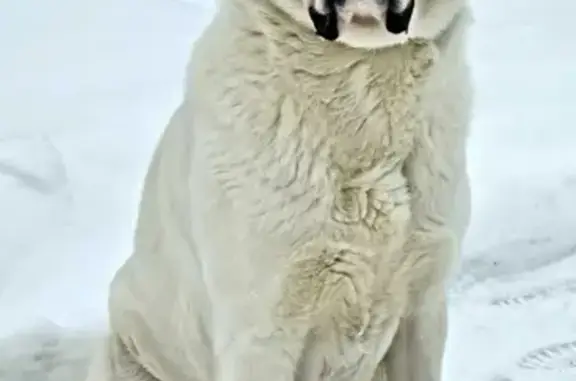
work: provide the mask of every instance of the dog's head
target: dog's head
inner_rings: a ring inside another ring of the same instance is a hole
[[[443,30],[453,18],[456,12],[462,8],[466,0],[272,0],[272,2],[315,30],[318,35],[327,40],[340,42],[353,47],[366,48],[376,48],[399,44],[413,38],[433,38]]]

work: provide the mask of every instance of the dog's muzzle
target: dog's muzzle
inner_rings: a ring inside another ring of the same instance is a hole
[[[322,3],[324,9],[317,9],[313,4],[309,8],[309,14],[318,35],[330,41],[336,40],[339,36],[339,20],[337,6],[344,6],[346,2],[351,0],[317,0],[313,3]],[[386,29],[391,33],[395,34],[406,33],[408,29],[414,10],[416,0],[388,0],[384,18]],[[383,0],[373,0],[377,2]]]

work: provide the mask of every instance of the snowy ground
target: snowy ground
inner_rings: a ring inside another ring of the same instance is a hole
[[[36,324],[39,319],[48,319],[64,327],[83,327],[101,324],[105,315],[106,286],[115,269],[128,256],[140,184],[155,141],[180,97],[183,70],[191,44],[212,12],[204,0],[104,0],[68,1],[5,0],[0,2],[0,251],[0,337]],[[576,48],[571,37],[576,35],[576,24],[570,18],[576,11],[574,0],[558,0],[550,3],[521,0],[492,1],[474,0],[476,23],[472,35],[471,57],[477,84],[477,106],[470,151],[474,198],[474,214],[461,273],[456,277],[451,297],[451,329],[446,364],[446,381],[560,381],[576,379],[576,154],[575,101],[576,83]],[[0,381],[47,381],[46,376],[26,377],[9,372],[25,368],[14,346],[3,340],[0,345]],[[53,377],[49,381],[64,381],[63,376]]]

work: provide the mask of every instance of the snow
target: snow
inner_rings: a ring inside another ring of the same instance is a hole
[[[205,0],[105,0],[67,1],[3,0],[0,4],[0,222],[0,338],[0,381],[72,381],[83,367],[91,343],[80,330],[103,325],[106,312],[106,286],[114,272],[130,252],[131,236],[141,183],[155,143],[180,97],[184,69],[192,42],[208,20],[214,5]],[[473,223],[465,245],[461,271],[456,275],[450,295],[450,334],[445,366],[447,380],[488,381],[562,381],[576,378],[576,154],[572,148],[576,139],[574,96],[576,89],[576,51],[571,36],[576,35],[576,24],[570,19],[576,8],[573,0],[546,2],[511,0],[494,5],[491,1],[473,0],[476,21],[471,36],[470,54],[477,90],[475,115],[469,153],[473,192]],[[25,357],[37,336],[44,335],[50,344],[41,352],[52,353],[51,376],[45,374],[46,361],[41,359],[34,364]],[[30,332],[32,338],[10,337],[16,331]],[[61,327],[50,325],[36,327],[40,321],[52,321]]]

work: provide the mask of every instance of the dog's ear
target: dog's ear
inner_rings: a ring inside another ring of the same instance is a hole
[[[409,26],[414,10],[416,0],[411,0],[405,9],[400,9],[400,6],[397,5],[398,0],[390,0],[390,6],[386,14],[386,19],[385,21],[387,30],[391,33],[395,34],[399,34],[408,31]]]
[[[309,15],[314,25],[317,34],[322,37],[329,41],[333,41],[337,39],[339,35],[338,22],[338,18],[334,1],[327,1],[326,8],[327,6],[327,14],[322,14],[318,11],[312,6],[308,7]]]

